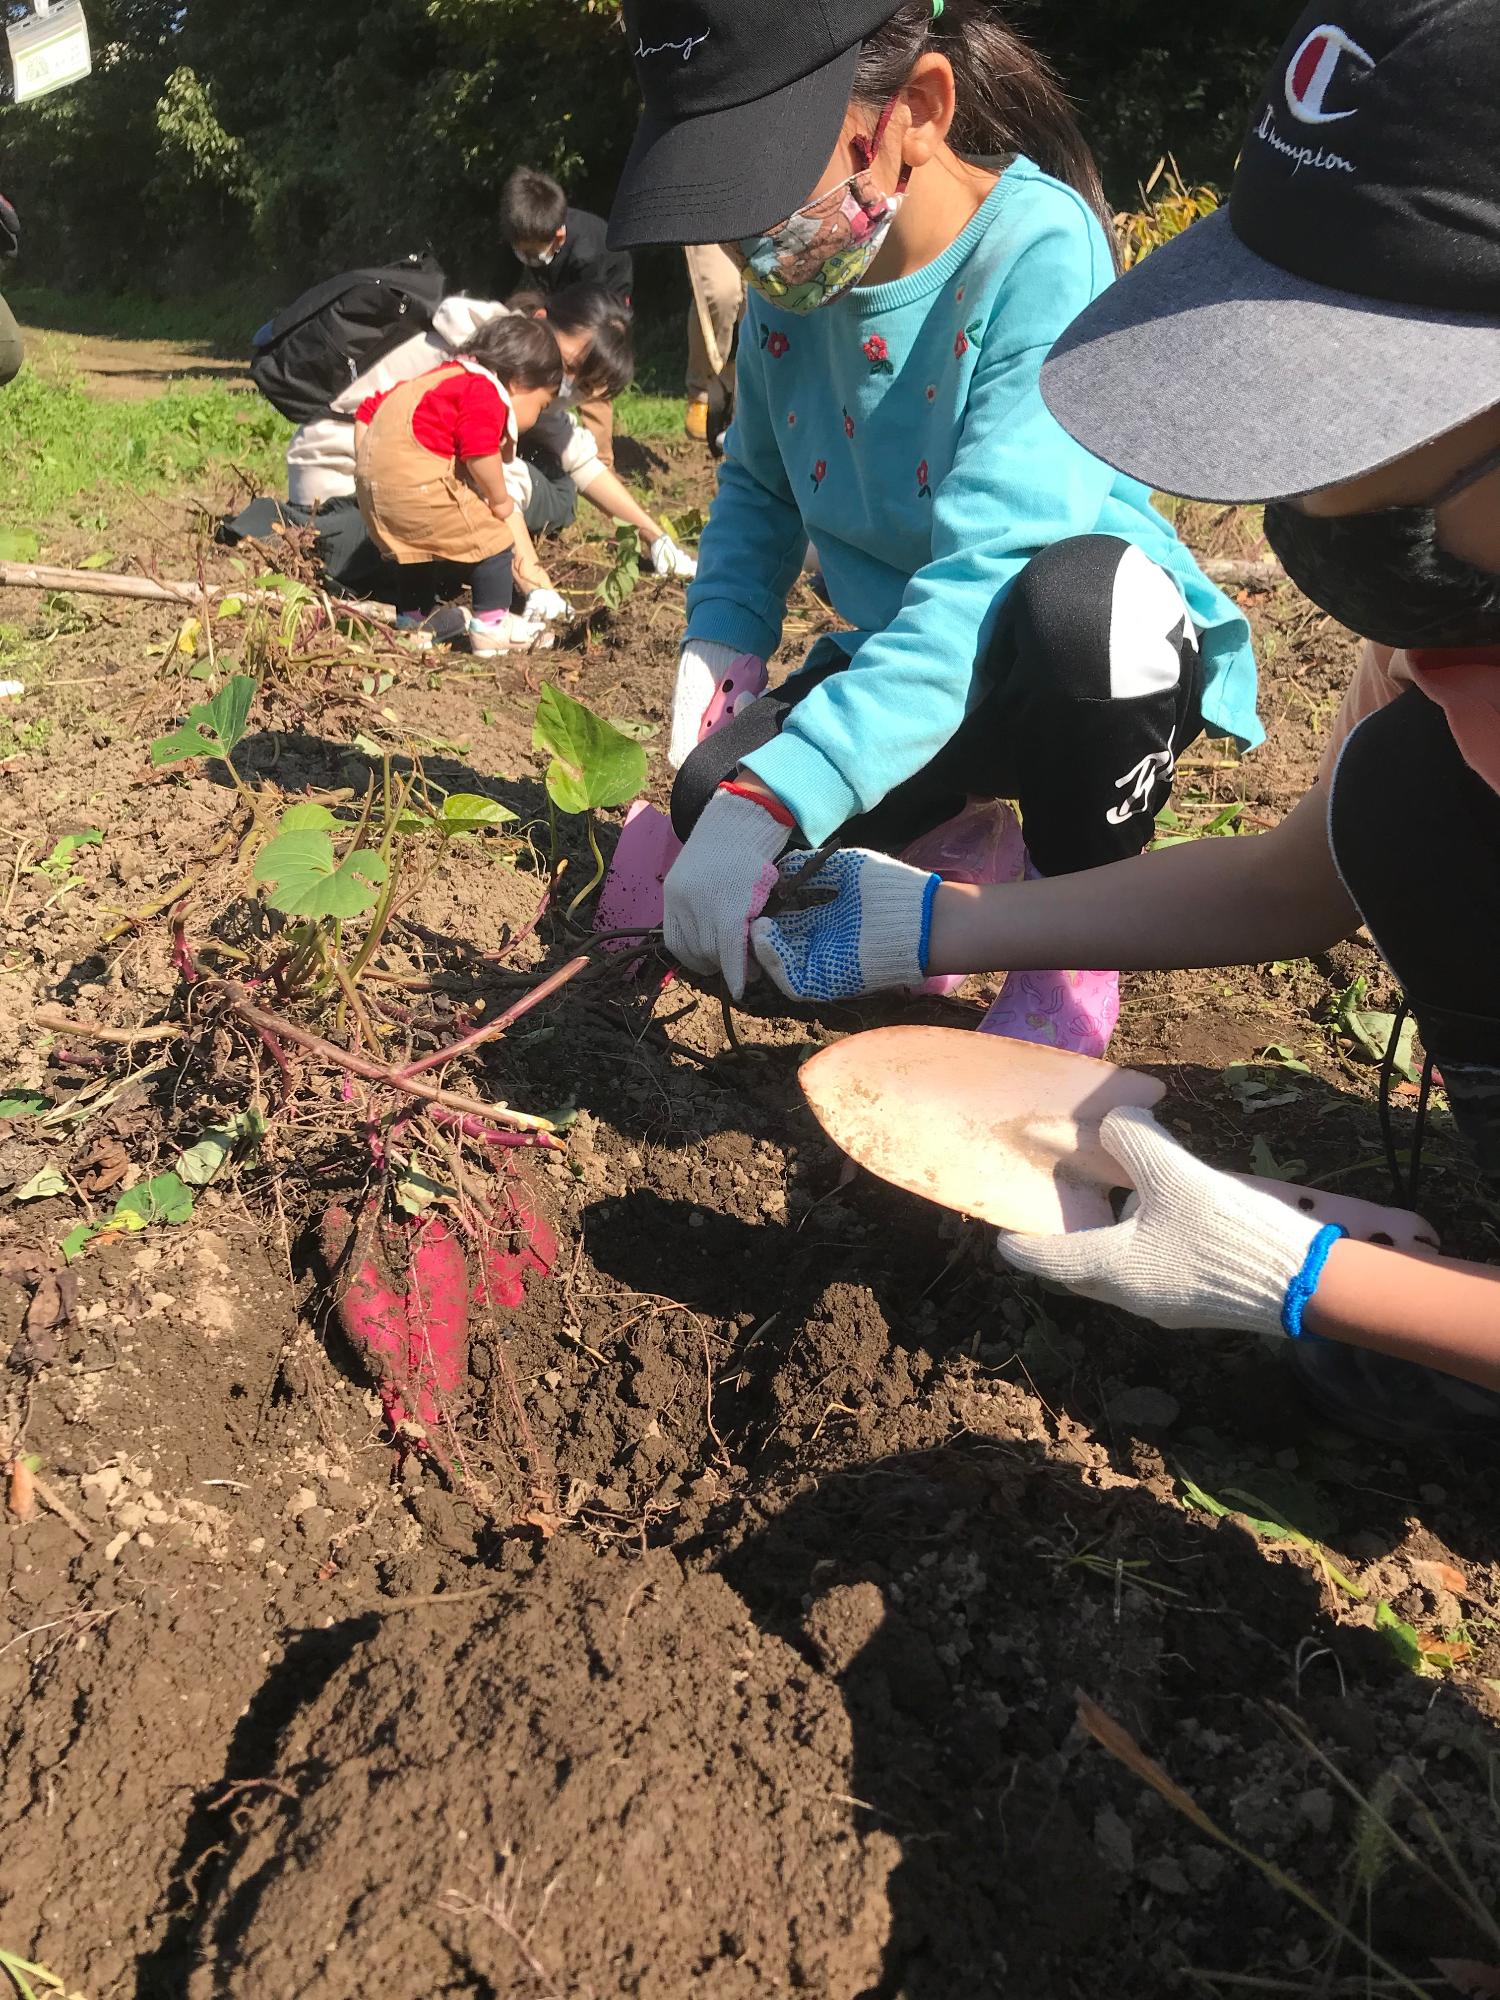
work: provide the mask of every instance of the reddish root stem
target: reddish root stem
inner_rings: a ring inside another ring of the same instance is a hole
[[[534,987],[494,1022],[431,1055],[392,1074],[392,1081],[403,1083],[449,1063],[504,1035],[513,1025],[587,969],[591,961],[587,956],[580,956]]]

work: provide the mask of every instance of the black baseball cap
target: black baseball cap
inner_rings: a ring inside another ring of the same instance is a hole
[[[1061,424],[1103,460],[1175,495],[1226,501],[1281,499],[1354,478],[1395,460],[1500,403],[1500,0],[1315,0],[1293,28],[1254,111],[1227,208],[1155,251],[1087,310],[1059,340],[1042,373],[1043,396]]]
[[[614,202],[608,235],[612,247],[735,241],[779,223],[808,200],[832,157],[849,103],[861,44],[900,9],[900,0],[624,0],[626,34],[646,108]]]

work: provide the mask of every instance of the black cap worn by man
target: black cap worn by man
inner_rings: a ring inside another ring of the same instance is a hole
[[[1103,460],[1170,493],[1224,501],[1283,499],[1366,474],[1500,404],[1500,0],[1319,0],[1300,17],[1253,115],[1227,211],[1199,223],[1152,255],[1087,310],[1058,343],[1042,374],[1043,395],[1061,424]]]
[[[625,30],[646,108],[613,208],[609,240],[614,247],[735,241],[779,223],[808,200],[836,149],[863,41],[899,10],[899,0],[624,0]]]

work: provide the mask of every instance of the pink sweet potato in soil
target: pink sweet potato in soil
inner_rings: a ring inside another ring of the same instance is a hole
[[[468,1360],[468,1263],[462,1244],[444,1218],[431,1214],[407,1229],[410,1250],[405,1315],[408,1326],[407,1374],[414,1391],[416,1417],[427,1427],[438,1423],[442,1399],[451,1398],[466,1379]]]
[[[414,1221],[382,1223],[378,1196],[367,1202],[357,1221],[346,1207],[330,1207],[319,1229],[326,1268],[337,1276],[336,1309],[341,1328],[374,1377],[392,1430],[431,1432],[467,1378],[469,1306],[512,1311],[523,1301],[527,1277],[550,1274],[558,1258],[557,1235],[522,1196],[509,1196],[509,1233],[519,1241],[516,1249],[485,1248],[480,1257],[480,1274],[473,1285],[464,1243],[444,1216],[431,1214]],[[407,1272],[404,1292],[390,1274],[387,1259],[398,1260]]]
[[[347,1338],[371,1369],[382,1389],[404,1387],[408,1374],[411,1333],[406,1306],[384,1268],[378,1249],[379,1202],[372,1198],[357,1223],[343,1206],[330,1207],[320,1224],[320,1244],[330,1273],[341,1273],[337,1288],[337,1315]]]
[[[509,1201],[513,1231],[521,1237],[520,1247],[509,1251],[488,1245],[483,1252],[481,1275],[473,1290],[473,1303],[479,1308],[492,1307],[506,1311],[518,1309],[524,1298],[526,1278],[531,1275],[549,1276],[556,1265],[559,1252],[555,1231],[522,1196],[510,1194]]]

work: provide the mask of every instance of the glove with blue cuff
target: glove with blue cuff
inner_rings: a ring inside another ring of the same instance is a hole
[[[1042,1238],[1000,1231],[999,1253],[1011,1266],[1168,1328],[1213,1329],[1303,1335],[1303,1314],[1342,1229],[1320,1226],[1294,1207],[1201,1163],[1159,1127],[1149,1111],[1133,1107],[1113,1110],[1101,1124],[1104,1143],[1138,1193],[1138,1207],[1113,1227]]]
[[[796,1001],[823,1002],[853,998],[871,991],[916,988],[925,978],[933,903],[941,878],[872,851],[846,848],[829,855],[791,898],[804,904],[758,919],[751,929],[752,948],[759,964],[783,993]],[[783,887],[797,885],[813,856],[797,852],[779,863]]]

